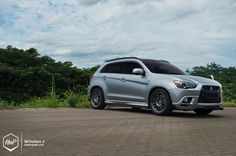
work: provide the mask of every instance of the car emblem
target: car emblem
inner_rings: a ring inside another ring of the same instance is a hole
[[[214,90],[213,89],[212,85],[210,88],[210,91]]]

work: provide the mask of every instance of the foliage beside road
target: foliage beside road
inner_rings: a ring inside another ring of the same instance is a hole
[[[51,90],[52,86],[55,88],[55,92],[58,98],[63,98],[68,90],[72,90],[76,94],[84,94],[86,93],[88,78],[95,70],[95,68],[85,69],[80,69],[76,67],[70,62],[57,62],[51,58],[47,56],[40,56],[36,49],[32,48],[27,50],[19,49],[9,46],[6,48],[0,48],[0,100],[5,101],[9,103],[16,103],[16,105],[20,103],[25,102],[35,97],[45,97]]]
[[[55,93],[51,93],[43,97],[34,97],[24,102],[18,104],[14,103],[10,103],[6,101],[0,101],[0,109],[7,109],[24,108],[54,108],[65,107],[84,108],[90,108],[90,105],[86,95],[79,95],[72,93],[68,93],[71,94],[67,97],[59,98]]]

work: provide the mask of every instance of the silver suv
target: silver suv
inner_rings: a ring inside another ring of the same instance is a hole
[[[110,60],[103,64],[99,68],[90,78],[90,82],[88,88],[88,95],[91,105],[94,109],[104,109],[107,104],[113,104],[125,106],[130,106],[135,109],[139,109],[143,107],[150,108],[154,114],[161,115],[170,115],[174,109],[183,110],[192,110],[198,114],[206,115],[215,110],[223,109],[221,102],[222,96],[222,87],[220,83],[214,80],[206,78],[195,76],[186,75],[185,73],[178,68],[167,61],[163,60],[140,59],[133,57],[125,57],[127,58],[122,58]]]

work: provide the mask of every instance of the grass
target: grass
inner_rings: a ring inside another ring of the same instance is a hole
[[[69,92],[66,92],[63,98],[58,98],[60,97],[53,92],[52,92],[47,95],[43,97],[35,97],[25,102],[19,104],[13,103],[8,103],[10,102],[0,100],[0,109],[9,109],[28,108],[54,108],[65,107],[84,108],[90,108],[90,105],[86,95],[83,94],[79,95],[71,91],[67,91]]]
[[[64,97],[63,98],[59,98],[59,96],[54,93],[56,92],[52,92],[47,95],[43,97],[35,97],[23,103],[19,104],[13,103],[14,102],[10,103],[5,101],[0,100],[0,109],[8,109],[27,108],[52,108],[65,107],[84,108],[90,108],[90,105],[86,95],[85,94],[81,94],[79,95],[70,90],[69,90],[64,93]],[[224,107],[236,107],[236,101],[234,100],[232,101],[224,101],[223,104]]]
[[[67,107],[85,108],[89,108],[90,106],[86,95],[77,95],[73,93],[73,96],[72,94],[67,96],[67,97],[60,99],[55,95],[50,95],[40,98],[41,97],[36,97],[20,105],[19,104],[19,108],[50,108]]]
[[[0,100],[0,109],[11,109],[18,108],[16,104],[15,106],[15,103],[9,103],[5,101]]]
[[[64,103],[66,103],[71,107],[85,108],[89,108],[90,106],[90,105],[87,97],[88,96],[83,94],[79,95],[75,93],[71,90],[67,91],[64,94],[65,100],[64,98]]]
[[[236,107],[236,101],[235,100],[231,101],[230,102],[228,101],[224,101],[223,104],[224,107]]]
[[[85,108],[89,108],[90,106],[90,105],[85,94],[79,94],[70,89],[66,91],[63,95],[63,98],[59,98],[58,94],[57,96],[55,90],[55,86],[54,77],[52,77],[51,91],[45,96],[43,97],[35,97],[25,102],[18,105],[17,108],[48,108],[67,107],[72,107]],[[0,108],[4,108],[8,107],[6,103],[3,103],[3,105],[0,104]],[[12,105],[9,105],[9,108],[12,108]]]

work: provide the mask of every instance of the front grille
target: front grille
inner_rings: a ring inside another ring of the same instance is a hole
[[[219,103],[221,102],[221,98],[220,87],[216,86],[203,86],[201,90],[201,91],[198,101],[200,103]]]

